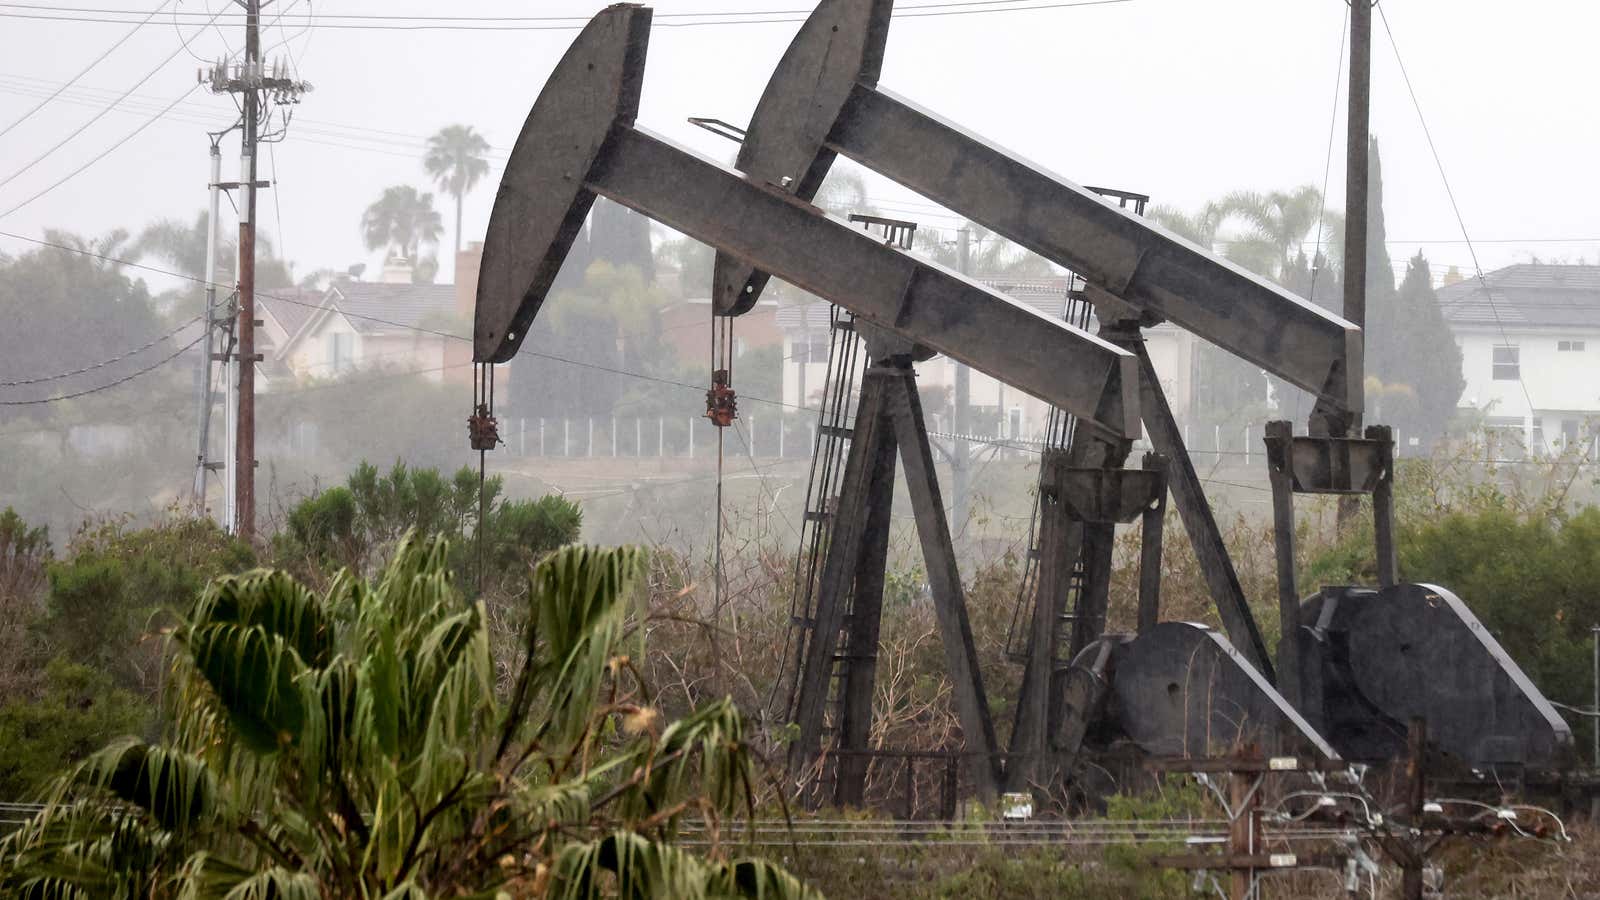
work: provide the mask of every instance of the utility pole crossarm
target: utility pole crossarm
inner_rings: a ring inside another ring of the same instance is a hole
[[[1139,436],[1137,367],[1133,356],[1110,343],[1036,311],[949,270],[888,245],[782,191],[751,180],[633,125],[648,39],[649,10],[617,5],[600,13],[571,46],[534,105],[503,178],[488,231],[475,313],[475,358],[503,362],[515,354],[596,195],[602,195],[851,310],[866,321],[944,353],[1068,411],[1120,439]]]
[[[1317,396],[1337,410],[1360,411],[1362,340],[1360,328],[1104,200],[1087,190],[877,87],[892,0],[824,0],[799,32],[775,71],[752,118],[737,164],[749,177],[812,199],[835,155],[844,155],[1076,273],[1147,314],[1173,322]],[[712,298],[720,314],[736,314],[750,307],[765,278],[745,261],[719,256]]]

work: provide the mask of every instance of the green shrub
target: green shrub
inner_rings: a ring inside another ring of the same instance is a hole
[[[466,589],[478,583],[477,521],[480,502],[478,472],[465,466],[447,478],[434,468],[412,468],[400,461],[385,474],[364,461],[348,479],[347,486],[331,488],[305,498],[289,512],[286,531],[275,540],[275,555],[283,562],[304,562],[326,571],[347,566],[363,572],[379,565],[400,536],[412,530],[420,537],[441,537],[451,540],[451,567],[459,585]],[[503,480],[497,477],[484,481],[482,501],[488,510],[485,549],[492,580],[516,574],[519,581],[526,568],[553,550],[579,539],[583,515],[575,504],[555,495],[527,501],[502,499]]]
[[[114,686],[110,677],[88,666],[73,664],[60,657],[48,663],[41,692],[36,698],[18,698],[0,705],[0,745],[6,749],[0,756],[0,798],[13,801],[35,797],[57,772],[86,758],[112,738],[143,730],[150,720],[151,708],[137,697]]]
[[[226,534],[210,519],[177,518],[144,529],[129,530],[119,521],[86,529],[75,538],[68,556],[48,565],[48,592],[40,628],[56,650],[75,662],[106,672],[117,686],[153,698],[160,677],[161,641],[155,637],[175,610],[185,609],[208,582],[221,575],[238,573],[255,565],[249,547]]]

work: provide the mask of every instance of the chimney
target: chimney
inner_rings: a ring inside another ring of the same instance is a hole
[[[455,264],[455,307],[457,314],[469,322],[473,320],[475,308],[477,287],[484,246],[482,242],[470,242],[465,249],[458,251]]]
[[[385,263],[379,279],[381,283],[390,284],[412,284],[413,268],[410,261],[404,257],[396,256],[388,259]]]

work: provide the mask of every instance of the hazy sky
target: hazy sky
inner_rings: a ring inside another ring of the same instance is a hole
[[[1142,0],[1092,7],[994,11],[1048,1],[988,2],[981,13],[897,18],[881,84],[1075,181],[1140,191],[1185,210],[1239,187],[1267,190],[1323,181],[1345,5],[1341,0]],[[302,15],[587,16],[604,5],[596,0],[455,0],[449,4],[396,0],[300,0],[265,42],[292,53],[302,77],[314,83],[285,141],[263,158],[261,172],[282,186],[262,196],[262,222],[301,272],[378,260],[361,245],[361,210],[391,184],[428,185],[420,164],[422,138],[446,123],[469,123],[484,133],[504,158],[546,76],[574,35],[570,30],[405,31],[334,27],[330,19],[306,32]],[[1575,0],[1385,0],[1385,9],[1485,268],[1530,257],[1600,260],[1600,116],[1595,115],[1600,4]],[[180,32],[198,57],[211,59],[241,46],[242,24],[231,12],[206,30],[204,0],[184,0],[178,25],[161,14],[81,79],[78,86],[0,140],[0,213],[28,199],[120,140],[193,85],[199,62],[180,47]],[[232,103],[201,89],[96,164],[19,210],[0,216],[0,229],[37,237],[45,227],[95,234],[168,216],[188,218],[205,205],[207,131],[228,124]],[[687,115],[709,115],[744,124],[797,22],[655,28],[640,123],[723,159],[732,146],[685,124]],[[1422,247],[1439,268],[1471,261],[1380,19],[1374,44],[1373,131],[1382,143],[1391,253],[1400,261]],[[8,125],[129,31],[130,25],[6,17],[54,13],[0,7],[0,129]],[[811,5],[804,0],[661,0],[657,13],[795,10]],[[870,190],[886,210],[947,228],[954,223],[898,187],[875,179]],[[11,177],[147,74],[151,77],[120,107],[19,176]],[[481,236],[495,189],[490,182],[468,197],[466,239]],[[29,0],[35,4],[148,12],[161,0]],[[1328,191],[1335,204],[1343,194],[1343,86]],[[237,177],[237,139],[224,145],[225,178]],[[0,250],[22,252],[28,245],[0,235]],[[935,0],[903,0],[904,12]]]

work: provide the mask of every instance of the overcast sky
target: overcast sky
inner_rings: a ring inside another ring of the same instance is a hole
[[[1051,0],[949,7],[950,0],[904,0],[900,9],[937,4],[895,21],[881,84],[1075,181],[1150,193],[1156,201],[1189,209],[1235,188],[1270,190],[1323,181],[1345,10],[1343,0],[1137,0],[1101,6],[1025,10]],[[481,131],[504,158],[550,69],[576,33],[570,30],[385,30],[302,25],[308,8],[322,15],[587,16],[605,5],[594,0],[455,0],[448,4],[398,0],[301,0],[267,38],[313,85],[285,141],[263,158],[261,173],[281,186],[262,196],[262,222],[301,272],[379,260],[361,244],[361,211],[390,184],[428,185],[420,163],[422,138],[443,125],[466,122]],[[1600,260],[1600,116],[1596,115],[1600,5],[1582,0],[1387,0],[1383,5],[1485,269],[1530,257]],[[198,58],[213,59],[242,45],[242,21],[231,13],[206,30],[204,0],[164,6],[182,17],[157,16],[61,97],[0,138],[0,211],[26,201],[120,141],[194,84],[198,61],[180,46],[180,33]],[[89,168],[0,220],[0,230],[34,236],[51,227],[92,235],[165,217],[189,218],[205,205],[207,131],[230,123],[231,101],[199,90]],[[732,146],[684,123],[691,114],[744,123],[798,22],[655,28],[640,123],[724,159]],[[1380,19],[1374,44],[1373,131],[1382,143],[1390,249],[1398,261],[1423,248],[1438,269],[1472,262]],[[7,126],[131,30],[128,23],[34,20],[6,15],[57,15],[13,6],[0,9],[0,129]],[[794,10],[807,0],[661,0],[657,13]],[[946,228],[955,223],[896,186],[873,180],[871,193],[885,210]],[[466,202],[466,239],[482,236],[500,170]],[[149,12],[160,0],[29,0],[35,4]],[[14,175],[148,74],[126,102],[20,175]],[[1329,196],[1342,203],[1344,87],[1340,88]],[[237,139],[225,144],[225,178],[237,177]],[[0,235],[0,249],[16,254],[28,245]],[[448,250],[451,205],[441,198]]]

